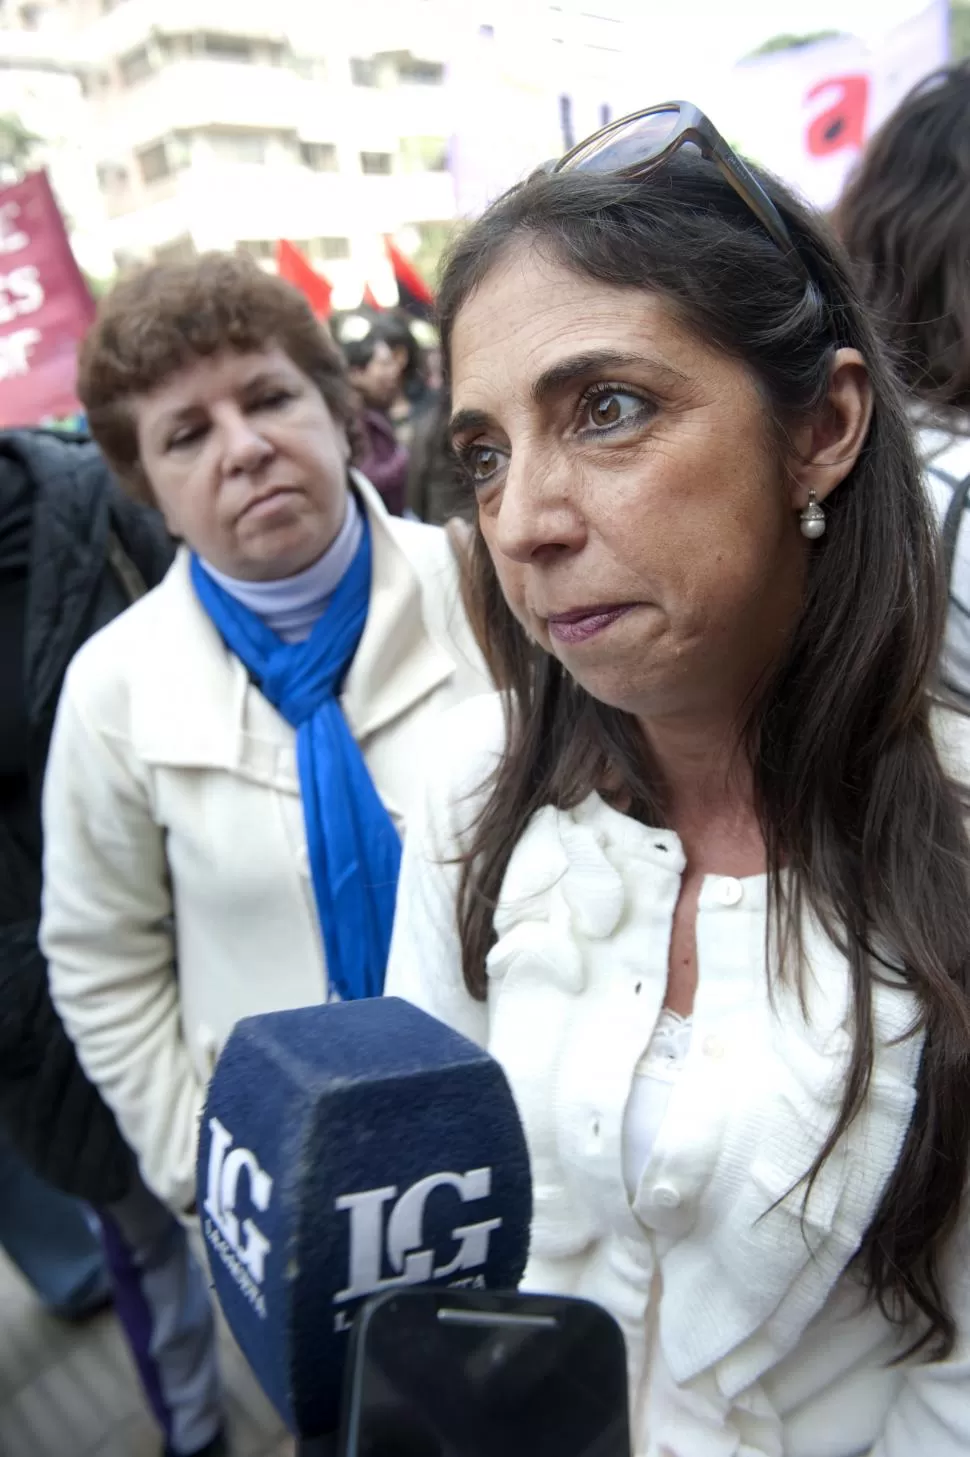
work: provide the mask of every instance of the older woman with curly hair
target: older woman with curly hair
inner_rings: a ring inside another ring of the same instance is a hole
[[[296,291],[242,258],[214,255],[181,265],[157,266],[120,282],[103,302],[81,357],[79,390],[95,438],[129,492],[158,506],[182,549],[161,585],[85,645],[69,669],[54,731],[45,796],[45,884],[42,935],[55,1002],[84,1062],[138,1156],[145,1181],[171,1209],[184,1214],[194,1202],[197,1129],[210,1071],[235,1021],[250,1013],[381,993],[410,789],[443,709],[487,687],[486,672],[461,608],[456,557],[443,531],[390,518],[372,486],[351,464],[355,405],[339,351]]]
[[[47,858],[43,934],[56,1001],[87,1065],[138,1152],[148,1181],[177,1209],[193,1203],[196,1127],[209,1071],[235,1020],[252,1012],[381,992],[408,796],[431,728],[444,708],[487,686],[483,667],[461,609],[453,548],[440,530],[389,519],[373,487],[349,465],[353,404],[340,354],[295,291],[239,258],[214,256],[127,279],[105,300],[81,361],[80,390],[95,438],[128,488],[158,505],[182,548],[163,585],[83,648],[68,675],[54,736],[46,793]]]

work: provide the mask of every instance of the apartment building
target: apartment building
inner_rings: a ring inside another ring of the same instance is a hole
[[[74,249],[81,266],[97,277],[109,276],[114,266],[106,234],[106,216],[95,164],[90,119],[69,36],[64,27],[61,0],[0,0],[0,124],[5,130],[0,142],[0,181],[8,180],[25,167],[46,167],[72,233]]]
[[[85,266],[102,275],[150,259],[180,258],[205,249],[244,249],[271,268],[276,241],[283,236],[298,244],[334,285],[336,306],[353,306],[366,284],[386,303],[396,296],[382,241],[389,234],[420,266],[429,267],[460,213],[472,212],[545,155],[561,150],[574,128],[596,124],[622,91],[624,9],[636,11],[634,0],[561,0],[221,0],[0,0],[0,26],[47,67],[47,131],[58,135],[45,154]],[[8,108],[0,55],[0,114]]]
[[[338,306],[356,303],[365,282],[389,299],[395,296],[382,246],[384,234],[402,236],[411,254],[435,243],[455,214],[455,191],[448,167],[446,40],[422,14],[424,4],[370,7],[375,25],[368,35],[359,15],[341,23],[335,0],[315,5],[279,0],[62,0],[82,70],[111,252],[119,269],[148,258],[180,258],[197,250],[241,248],[269,264],[278,238],[295,241],[332,281]]]

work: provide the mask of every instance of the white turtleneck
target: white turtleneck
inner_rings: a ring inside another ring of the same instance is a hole
[[[284,579],[264,581],[243,581],[220,572],[203,558],[201,564],[214,581],[238,601],[254,613],[287,644],[305,641],[324,612],[330,598],[356,555],[363,532],[363,520],[353,492],[348,492],[348,506],[343,524],[333,543],[316,562],[298,574]]]

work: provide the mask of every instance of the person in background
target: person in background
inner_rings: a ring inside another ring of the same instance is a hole
[[[506,1069],[529,1142],[535,1200],[526,1288],[594,1299],[614,1315],[626,1337],[635,1457],[965,1457],[970,1450],[970,748],[965,717],[935,707],[934,670],[945,614],[935,530],[898,385],[836,239],[782,185],[746,167],[697,109],[678,102],[622,119],[501,199],[461,236],[437,298],[453,408],[450,431],[476,510],[472,585],[507,691],[448,716],[405,848],[387,986],[489,1049]]]
[[[361,339],[349,339],[342,346],[350,380],[359,396],[363,406],[358,428],[364,443],[357,456],[358,467],[380,494],[387,509],[392,515],[400,516],[405,509],[408,468],[408,451],[398,440],[388,412],[399,391],[400,367],[389,345],[374,329]]]
[[[38,943],[42,888],[41,792],[54,718],[68,664],[81,645],[163,579],[175,548],[157,513],[123,496],[96,446],[83,436],[27,430],[0,433],[0,1062],[0,1241],[49,1306],[73,1316],[105,1303],[105,1264],[83,1201],[94,1207],[100,1221],[116,1308],[170,1455],[223,1451],[213,1325],[204,1275],[191,1256],[183,1229],[140,1180],[135,1157],[118,1130],[116,1119],[86,1075],[51,1000],[45,959]],[[152,1234],[133,1247],[124,1237],[132,1211]],[[82,780],[90,766],[82,758],[69,765],[70,775]]]
[[[872,139],[836,210],[835,223],[856,268],[863,296],[889,344],[909,393],[926,480],[942,526],[949,587],[949,611],[941,668],[942,682],[964,702],[970,702],[970,529],[964,509],[970,487],[970,92],[970,61],[935,72],[917,85]]]
[[[449,426],[451,411],[448,396],[443,393],[430,410],[423,415],[416,428],[410,451],[407,487],[407,507],[419,520],[441,526],[457,516],[467,516],[469,512],[467,493],[450,441]]]
[[[444,532],[389,516],[376,489],[350,462],[356,404],[341,355],[300,294],[243,257],[214,254],[184,264],[156,265],[121,281],[103,299],[80,359],[79,390],[93,433],[129,494],[158,506],[181,548],[163,583],[84,646],[68,670],[53,736],[44,800],[45,888],[41,936],[55,1002],[85,1064],[136,1151],[147,1182],[180,1217],[193,1214],[198,1126],[214,1061],[239,1017],[328,1000],[378,995],[383,985],[402,835],[432,728],[446,708],[485,690],[490,683],[460,603],[457,556]]]
[[[402,311],[389,310],[376,315],[374,327],[376,334],[388,344],[399,371],[397,391],[388,411],[399,441],[408,448],[412,447],[416,432],[436,404],[438,393],[429,382],[426,354],[416,335],[415,329],[422,329],[434,339],[434,330],[426,323],[413,324]]]

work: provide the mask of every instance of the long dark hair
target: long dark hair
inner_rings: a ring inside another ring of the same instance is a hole
[[[963,1199],[970,1145],[970,858],[961,791],[944,773],[930,729],[930,692],[945,610],[935,536],[897,385],[835,239],[778,182],[764,180],[816,282],[810,287],[711,166],[682,156],[646,183],[574,174],[534,177],[498,201],[456,244],[443,278],[438,305],[446,363],[457,313],[513,242],[531,241],[581,276],[600,283],[657,292],[699,337],[745,364],[759,385],[783,448],[787,428],[822,407],[835,347],[856,346],[867,360],[875,400],[871,428],[857,464],[827,502],[828,532],[812,546],[803,612],[782,661],[754,704],[744,732],[767,855],[770,897],[769,938],[789,975],[800,964],[802,912],[810,907],[848,958],[852,981],[853,1049],[838,1120],[807,1178],[807,1188],[863,1104],[873,1068],[873,977],[898,973],[917,995],[925,1037],[914,1114],[903,1152],[856,1262],[887,1318],[901,1324],[920,1316],[911,1350],[947,1353],[956,1331],[938,1275],[939,1258]],[[511,852],[538,807],[573,807],[594,791],[619,790],[630,813],[655,826],[666,823],[663,779],[633,718],[590,697],[555,660],[530,644],[506,605],[482,537],[476,532],[468,590],[506,694],[509,743],[466,849],[458,911],[465,981],[474,997],[484,999],[493,914]]]
[[[910,390],[932,406],[970,412],[970,97],[970,61],[925,77],[908,95],[870,143],[836,210],[835,223],[858,272],[863,297],[873,310]]]

